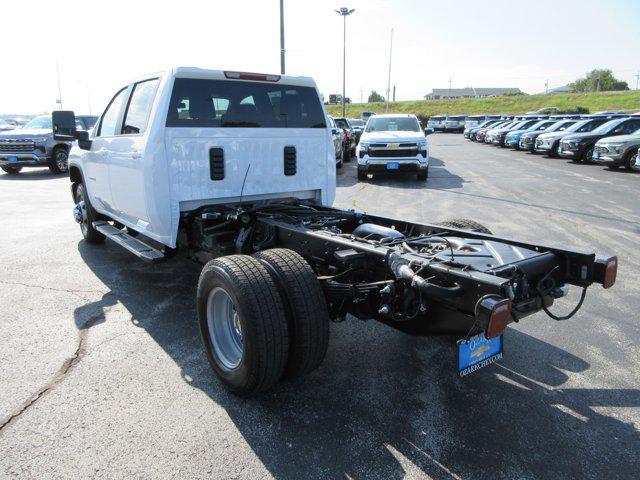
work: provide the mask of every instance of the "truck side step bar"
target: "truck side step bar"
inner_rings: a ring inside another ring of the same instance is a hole
[[[117,228],[105,221],[96,221],[91,225],[98,231],[117,244],[121,246],[135,255],[139,258],[147,262],[154,263],[158,263],[166,260],[165,255],[159,250],[148,245],[142,241],[133,237],[124,231]]]

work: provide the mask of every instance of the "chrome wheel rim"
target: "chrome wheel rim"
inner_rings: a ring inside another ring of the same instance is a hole
[[[211,344],[218,364],[223,368],[227,370],[231,370],[235,368],[240,364],[243,354],[243,336],[242,325],[236,307],[228,293],[222,287],[216,287],[209,293],[207,301],[207,322]]]
[[[55,160],[57,168],[62,172],[66,172],[68,168],[68,156],[66,152],[62,151],[58,151],[56,154]]]
[[[86,237],[88,233],[88,218],[86,206],[84,199],[82,191],[78,196],[78,201],[77,206],[79,207],[81,214],[81,219],[80,223],[81,231],[84,237]]]

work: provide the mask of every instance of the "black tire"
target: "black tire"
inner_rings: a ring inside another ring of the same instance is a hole
[[[440,222],[437,224],[444,226],[449,226],[454,228],[468,230],[491,235],[494,233],[490,229],[483,225],[473,220],[461,218],[459,219],[451,219]]]
[[[348,148],[343,148],[342,157],[342,161],[345,162],[350,162],[351,158],[350,147],[346,147]]]
[[[84,185],[81,183],[77,186],[75,195],[76,207],[81,201],[84,202],[84,207],[82,213],[81,231],[85,240],[87,243],[98,244],[104,242],[105,236],[94,228],[92,224],[97,219],[98,215],[92,207],[86,194]]]
[[[326,354],[329,341],[329,315],[324,295],[315,273],[307,262],[297,253],[288,249],[270,249],[256,253],[254,257],[268,270],[278,289],[284,305],[289,333],[289,355],[283,378],[294,378],[308,374],[320,366]]]
[[[226,388],[235,394],[243,396],[254,395],[272,388],[282,377],[288,358],[288,329],[283,304],[274,281],[267,270],[258,260],[246,255],[233,255],[212,260],[205,265],[200,275],[197,293],[197,305],[200,330],[207,357],[214,371]],[[238,365],[232,368],[228,368],[214,347],[207,314],[210,297],[215,296],[215,291],[226,293],[233,303],[242,334],[242,352]]]
[[[366,181],[368,178],[366,171],[362,170],[359,168],[358,167],[357,174],[357,179],[360,181]]]
[[[624,158],[624,163],[625,169],[630,171],[633,170],[635,165],[638,153],[638,148],[627,153]]]
[[[19,174],[22,169],[21,165],[16,167],[8,166],[3,166],[1,167],[0,167],[4,172],[10,175],[15,175]]]
[[[592,155],[593,157],[594,150],[594,146],[589,146],[583,153],[580,159],[583,163],[589,163],[593,162]]]
[[[417,175],[417,179],[420,181],[427,181],[429,175],[428,174],[428,166],[427,169],[423,172],[418,173]]]
[[[53,152],[53,156],[49,164],[49,168],[52,173],[56,174],[67,173],[68,171],[68,150],[64,147],[56,147]]]
[[[343,162],[342,157],[336,164],[336,168],[339,169],[341,169],[343,166]]]

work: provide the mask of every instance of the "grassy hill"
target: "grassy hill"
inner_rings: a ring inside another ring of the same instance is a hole
[[[619,110],[640,111],[640,91],[623,91],[619,92],[587,93],[583,94],[579,93],[555,95],[541,95],[509,96],[481,99],[414,101],[392,102],[389,106],[389,113],[411,113],[421,116],[467,114],[492,114],[507,113],[518,114],[553,106],[565,110],[581,107],[585,108],[592,112],[603,110]],[[378,113],[385,113],[385,103],[371,103],[369,104],[356,104],[346,105],[347,117],[359,117],[362,111],[372,111]],[[341,116],[341,105],[327,106],[328,113],[337,116]]]

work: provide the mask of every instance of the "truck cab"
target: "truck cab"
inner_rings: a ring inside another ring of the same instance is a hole
[[[293,197],[330,205],[335,197],[335,153],[324,110],[314,81],[306,77],[288,77],[178,67],[171,70],[144,76],[118,88],[87,139],[71,150],[69,161],[71,180],[85,184],[85,192],[94,210],[165,245],[175,248],[181,212],[197,209],[203,205]]]

